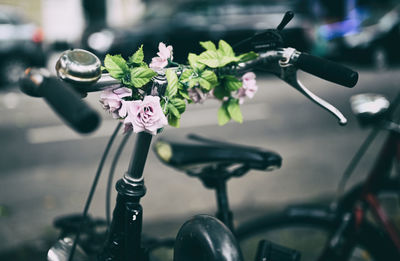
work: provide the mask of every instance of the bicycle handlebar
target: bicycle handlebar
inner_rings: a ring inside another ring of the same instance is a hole
[[[99,126],[100,120],[100,115],[85,102],[81,98],[72,88],[55,77],[52,77],[48,71],[44,69],[27,69],[25,72],[24,77],[21,78],[20,87],[23,92],[31,96],[39,97],[43,97],[49,104],[72,128],[81,133],[89,133],[95,130]]]
[[[309,73],[326,80],[342,85],[346,87],[354,87],[358,80],[358,73],[340,64],[305,53],[301,53],[295,62],[295,66],[296,65],[302,70]]]
[[[281,48],[276,50],[268,51],[259,55],[259,57],[242,65],[242,69],[245,70],[260,63],[272,63],[274,62],[281,67],[294,66],[297,68],[323,79],[347,87],[354,87],[358,80],[358,73],[345,66],[335,62],[305,53],[301,53],[293,48]],[[277,68],[270,68],[271,73],[279,74],[282,72]]]
[[[280,49],[260,53],[258,58],[247,62],[242,63],[237,67],[228,68],[239,72],[248,70],[257,65],[261,64],[266,67],[269,72],[277,75],[281,74],[280,67],[294,66],[318,77],[346,87],[354,87],[358,80],[358,73],[338,63],[334,62],[305,53],[302,53],[292,48],[278,48]],[[93,82],[86,79],[85,73],[81,73],[82,77],[66,77],[64,71],[62,76],[59,72],[59,77],[68,81],[74,84],[76,88],[83,92],[93,92],[102,90],[109,87],[117,87],[120,85],[120,81],[112,78],[107,74],[103,74],[99,71],[99,77],[93,77],[93,68],[87,71],[93,79],[96,78]],[[162,70],[157,72],[163,76],[166,73]],[[78,53],[84,50],[77,49]],[[65,58],[65,54],[61,56]]]
[[[80,64],[79,61],[74,61],[74,70],[79,69],[79,74],[75,70],[73,77],[68,77],[68,68],[63,68],[63,75],[58,71],[59,77],[68,81],[70,84],[63,83],[55,78],[45,74],[41,74],[42,80],[36,84],[34,78],[39,76],[43,71],[33,70],[29,71],[22,82],[21,89],[30,96],[43,96],[48,102],[57,112],[61,116],[76,130],[82,133],[87,133],[92,131],[99,125],[99,116],[95,111],[86,105],[72,89],[71,86],[84,93],[97,91],[112,87],[112,88],[121,87],[120,81],[113,79],[107,74],[101,74],[100,66],[97,57],[90,53],[79,49],[66,52],[84,52],[85,56],[90,55],[94,56],[94,61],[99,70],[94,70],[93,64],[86,66],[88,59],[85,59],[86,64]],[[267,71],[277,76],[300,92],[312,101],[338,118],[339,124],[343,125],[347,123],[347,120],[339,110],[307,89],[297,78],[297,70],[301,69],[316,76],[335,83],[348,87],[353,87],[357,83],[358,77],[358,73],[340,64],[304,53],[302,53],[292,48],[279,48],[261,53],[256,59],[226,68],[239,73],[245,71],[260,65]],[[162,70],[158,72],[160,78],[165,78],[165,72]],[[154,85],[158,81],[157,76],[154,80]],[[65,58],[68,53],[61,56]],[[96,71],[98,75],[93,75]],[[163,85],[167,81],[162,81]],[[34,88],[30,87],[34,83]]]

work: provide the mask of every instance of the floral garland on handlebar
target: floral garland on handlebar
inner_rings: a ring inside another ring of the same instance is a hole
[[[242,123],[243,119],[240,107],[246,97],[252,98],[257,90],[255,73],[248,72],[240,77],[227,68],[233,68],[240,63],[254,59],[259,56],[253,52],[236,55],[231,47],[227,42],[220,40],[217,47],[212,41],[200,42],[205,51],[199,54],[189,53],[188,58],[189,65],[179,64],[173,61],[173,46],[166,46],[163,42],[159,43],[159,51],[148,66],[144,61],[143,45],[126,61],[121,55],[106,55],[104,62],[104,69],[114,78],[120,81],[124,87],[106,89],[102,92],[100,98],[103,108],[111,113],[114,118],[122,120],[125,125],[125,131],[132,129],[136,133],[144,131],[154,135],[162,128],[168,124],[174,127],[179,127],[181,116],[186,109],[186,105],[192,103],[202,103],[207,99],[217,99],[221,101],[221,106],[218,111],[218,125],[223,125],[232,120]],[[145,90],[160,70],[164,70],[168,83],[164,95],[160,96],[147,95]]]

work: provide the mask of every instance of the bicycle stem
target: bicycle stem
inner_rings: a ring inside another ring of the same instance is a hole
[[[152,135],[142,131],[138,135],[128,169],[124,176],[117,182],[116,187],[118,192],[117,199],[117,203],[113,212],[113,217],[106,242],[106,246],[100,256],[100,260],[122,260],[137,261],[142,260],[144,252],[141,246],[141,240],[143,213],[143,209],[140,203],[140,199],[146,194],[146,188],[144,184],[143,172],[147,157],[152,138]]]
[[[100,260],[128,260],[130,261],[143,260],[144,251],[141,246],[141,235],[142,229],[143,209],[140,203],[140,199],[146,194],[146,188],[144,184],[143,170],[146,162],[152,138],[151,134],[144,132],[140,132],[137,137],[127,172],[124,175],[116,184],[116,188],[118,192],[116,205],[113,213],[113,217],[107,239],[106,246],[100,256]],[[151,92],[163,93],[166,82],[165,76],[160,76],[154,80]]]
[[[139,132],[137,138],[136,143],[134,148],[132,156],[128,170],[125,175],[124,178],[131,181],[139,181],[143,179],[143,173],[144,165],[145,165],[148,153],[152,138],[152,135],[148,133],[144,132]]]

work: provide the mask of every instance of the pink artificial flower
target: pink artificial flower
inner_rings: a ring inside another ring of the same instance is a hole
[[[165,116],[162,110],[160,103],[160,98],[157,96],[145,96],[144,100],[129,101],[125,102],[127,110],[127,116],[124,122],[127,125],[132,125],[134,133],[145,131],[153,135],[156,135],[158,129],[163,127],[168,124],[167,118]]]
[[[239,98],[239,102],[241,105],[244,101],[244,97],[253,98],[258,89],[258,87],[256,84],[256,79],[255,81],[256,75],[252,72],[246,72],[242,77],[243,84],[241,88],[238,90],[237,94]]]
[[[172,60],[173,59],[173,55],[172,54],[173,48],[171,45],[167,47],[164,43],[160,42],[158,48],[159,48],[159,52],[157,54],[158,56],[152,58],[152,62],[150,63],[149,67],[155,70],[159,70],[167,66],[168,64],[168,59]]]
[[[126,112],[124,116],[124,107],[123,105],[125,101],[121,98],[132,96],[132,90],[128,88],[124,87],[120,88],[118,88],[114,89],[110,88],[103,91],[100,95],[100,101],[103,105],[103,108],[108,111],[112,114],[113,118],[117,118],[124,117],[126,116]]]

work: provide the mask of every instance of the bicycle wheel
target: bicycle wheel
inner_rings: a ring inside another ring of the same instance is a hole
[[[244,225],[237,230],[237,236],[239,240],[245,260],[254,260],[257,244],[262,239],[267,239],[275,243],[300,251],[302,256],[301,261],[316,261],[322,252],[327,241],[332,232],[338,227],[332,215],[324,209],[318,208],[292,208],[288,211],[286,211],[255,220]],[[388,254],[387,249],[381,235],[369,226],[361,231],[360,235],[357,238],[357,244],[352,251],[350,261],[375,261],[392,260],[390,254]]]

